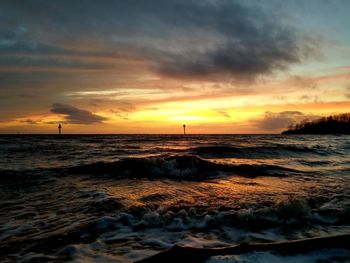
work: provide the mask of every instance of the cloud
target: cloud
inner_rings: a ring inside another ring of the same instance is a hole
[[[318,103],[322,102],[319,96],[317,95],[309,95],[303,94],[305,95],[301,95],[299,98],[300,101],[305,103],[306,102]]]
[[[289,111],[275,112],[277,113],[267,111],[262,118],[256,119],[251,120],[251,124],[256,127],[263,130],[279,130],[287,128],[290,125],[303,120],[319,118],[319,116],[307,114],[305,114],[299,111]]]
[[[28,124],[33,125],[38,124],[38,121],[37,121],[30,119],[24,119],[26,120],[22,120],[19,122]]]
[[[77,124],[85,124],[102,123],[107,118],[92,113],[86,110],[80,109],[67,104],[55,103],[52,105],[51,112],[53,113],[65,115],[65,119],[66,119],[68,123]]]
[[[348,99],[350,99],[350,86],[346,87],[346,92],[344,93],[344,97]]]
[[[0,4],[0,96],[1,118],[16,115],[20,109],[23,117],[28,112],[41,111],[56,97],[63,98],[69,104],[75,99],[82,101],[87,105],[87,100],[96,99],[88,109],[94,111],[113,108],[123,117],[127,117],[125,112],[134,111],[144,107],[175,100],[184,101],[234,96],[256,92],[254,88],[239,80],[251,80],[286,69],[290,66],[301,62],[319,46],[302,35],[304,24],[288,24],[286,17],[277,11],[274,2],[261,3],[261,1],[174,0],[157,0],[147,1],[131,0],[81,1],[59,0],[33,0],[29,1],[13,0],[2,0]],[[113,89],[117,91],[116,95],[68,97],[67,93],[108,90]],[[97,122],[102,122],[101,117],[88,112],[86,118],[76,118],[77,113],[69,113],[63,112],[68,122],[90,122],[89,114],[97,117]],[[151,94],[144,90],[159,87],[159,94]],[[255,88],[260,92],[272,92],[262,85]],[[121,106],[121,102],[132,104],[135,108]],[[224,87],[215,86],[214,83],[225,83]],[[14,105],[19,105],[16,111],[10,110]],[[175,90],[186,85],[190,87],[182,90]],[[276,89],[284,90],[286,86],[280,85]],[[30,94],[32,98],[18,94]],[[227,113],[221,112],[222,116],[228,117]],[[211,87],[206,87],[204,83],[210,83]],[[107,101],[99,104],[98,99]]]
[[[159,16],[159,23],[167,24],[174,32],[174,37],[165,33],[166,41],[161,46],[149,45],[155,48],[148,53],[153,55],[152,59],[158,72],[164,75],[174,77],[188,77],[197,78],[221,76],[229,76],[239,79],[249,79],[272,73],[275,71],[287,69],[289,65],[301,62],[306,56],[314,53],[318,48],[313,39],[301,36],[294,27],[285,24],[281,18],[273,15],[267,15],[259,8],[236,2],[221,2],[205,1],[200,4],[189,2],[178,5],[174,4],[174,11],[164,10],[163,14],[171,18]],[[160,5],[167,9],[168,5]]]
[[[288,81],[290,85],[294,86],[298,88],[309,89],[317,89],[317,82],[315,79],[308,77],[310,78],[299,76],[292,76],[290,80]]]
[[[168,77],[208,78],[228,76],[238,79],[250,79],[276,71],[286,69],[289,65],[301,62],[305,54],[312,53],[317,47],[310,37],[305,39],[293,26],[287,24],[271,10],[268,14],[262,8],[242,2],[234,1],[219,1],[205,0],[201,1],[169,0],[137,1],[106,1],[102,3],[91,1],[32,1],[26,2],[13,0],[9,1],[4,0],[1,4],[0,16],[4,25],[0,30],[4,32],[0,41],[0,52],[11,55],[0,59],[0,65],[10,63],[27,67],[31,65],[37,67],[50,65],[61,68],[98,69],[114,68],[113,63],[101,61],[105,57],[132,59],[138,58],[146,61],[151,70]],[[44,55],[44,58],[36,58],[38,54]],[[48,56],[56,56],[54,60]]]
[[[221,115],[227,118],[231,118],[230,114],[224,110],[220,109],[215,110]]]
[[[214,50],[210,50],[198,52],[195,51],[186,53],[168,54],[158,61],[157,68],[161,74],[174,77],[190,77],[194,78],[213,77],[233,77],[236,79],[252,79],[258,76],[270,74],[277,70],[285,70],[290,65],[296,63],[301,62],[301,58],[296,47],[296,40],[291,38],[286,34],[282,39],[259,39],[262,38],[269,38],[268,32],[255,36],[254,33],[247,40],[237,32],[236,36],[239,40],[233,40],[229,38],[222,40],[227,43],[218,45]]]
[[[115,116],[124,120],[131,120],[127,117],[128,115],[128,113],[121,113],[117,111],[113,110],[110,110],[111,113],[115,115]]]

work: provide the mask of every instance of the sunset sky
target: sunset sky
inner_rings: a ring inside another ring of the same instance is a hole
[[[278,0],[256,1],[182,0],[178,1],[154,0],[100,1],[30,0],[26,1],[2,0],[0,4],[0,133],[57,133],[58,123],[62,123],[64,133],[181,133],[183,124],[187,125],[187,133],[279,133],[293,122],[336,113],[350,112],[350,0],[334,0],[282,1]]]

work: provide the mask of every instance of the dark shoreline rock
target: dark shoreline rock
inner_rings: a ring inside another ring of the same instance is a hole
[[[171,263],[180,262],[203,263],[212,256],[227,255],[234,255],[247,253],[257,251],[270,251],[282,255],[290,255],[311,252],[317,250],[336,248],[350,249],[350,234],[343,234],[345,235],[340,235],[302,239],[282,242],[262,243],[243,243],[235,246],[220,248],[200,248],[188,247],[176,245],[169,249],[148,258],[136,262],[139,263],[157,263],[164,262]]]

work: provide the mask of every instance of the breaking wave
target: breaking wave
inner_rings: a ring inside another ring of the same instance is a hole
[[[284,176],[299,172],[299,171],[275,165],[259,164],[246,164],[220,163],[206,160],[194,155],[175,155],[177,156],[137,158],[128,158],[113,162],[108,163],[104,162],[100,162],[68,168],[68,173],[79,174],[103,175],[114,176],[120,178],[162,178],[190,180],[199,180],[217,176],[228,175],[239,175],[248,177],[269,176]]]
[[[115,227],[120,225],[131,227],[136,231],[145,228],[161,228],[174,231],[181,230],[191,230],[222,227],[238,227],[242,229],[259,230],[285,226],[287,230],[291,226],[324,225],[341,224],[350,218],[350,209],[342,209],[334,212],[331,218],[327,209],[321,207],[317,208],[311,208],[310,204],[305,199],[299,198],[290,198],[279,202],[270,206],[243,208],[236,210],[229,207],[225,208],[221,207],[205,210],[201,207],[183,207],[179,206],[154,209],[143,207],[135,207],[126,211],[122,211],[111,217],[100,218],[96,223],[101,228]]]

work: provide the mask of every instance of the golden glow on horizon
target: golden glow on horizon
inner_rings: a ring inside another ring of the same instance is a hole
[[[68,123],[65,114],[55,114],[46,109],[39,114],[24,114],[20,117],[0,121],[0,133],[22,132],[55,133],[58,122],[64,123],[64,130],[73,133],[182,133],[182,123],[186,124],[190,133],[277,133],[284,129],[280,128],[267,130],[257,126],[257,121],[264,119],[267,111],[273,114],[289,111],[294,112],[300,112],[306,116],[323,116],[331,114],[349,112],[350,106],[350,90],[347,86],[350,75],[342,70],[314,77],[293,78],[289,76],[284,79],[275,78],[251,83],[223,83],[218,85],[213,82],[198,82],[156,78],[146,74],[141,76],[137,81],[129,85],[127,81],[121,83],[126,87],[106,87],[100,90],[95,89],[65,92],[60,95],[67,100],[69,105],[74,105],[77,110],[81,109],[93,115],[104,117],[103,121],[92,122],[88,125]],[[138,82],[140,88],[134,88]],[[284,92],[280,91],[282,86]]]
[[[275,112],[300,110],[300,111],[320,116],[337,113],[347,112],[350,107],[350,101],[326,103],[307,103],[301,104],[244,106],[233,108],[219,108],[230,104],[224,100],[215,102],[204,100],[203,101],[185,102],[172,102],[153,105],[155,108],[151,109],[134,111],[128,114],[126,119],[121,118],[110,112],[101,110],[93,113],[100,116],[106,117],[108,120],[103,123],[96,123],[92,125],[72,124],[65,123],[63,116],[58,114],[27,115],[28,116],[1,123],[1,127],[10,130],[20,127],[22,132],[47,133],[55,133],[58,122],[64,122],[63,131],[71,133],[178,133],[182,132],[181,126],[184,122],[187,125],[189,133],[258,133],[262,131],[252,126],[251,121],[263,117],[266,111]],[[278,132],[282,129],[273,131],[271,132]]]

